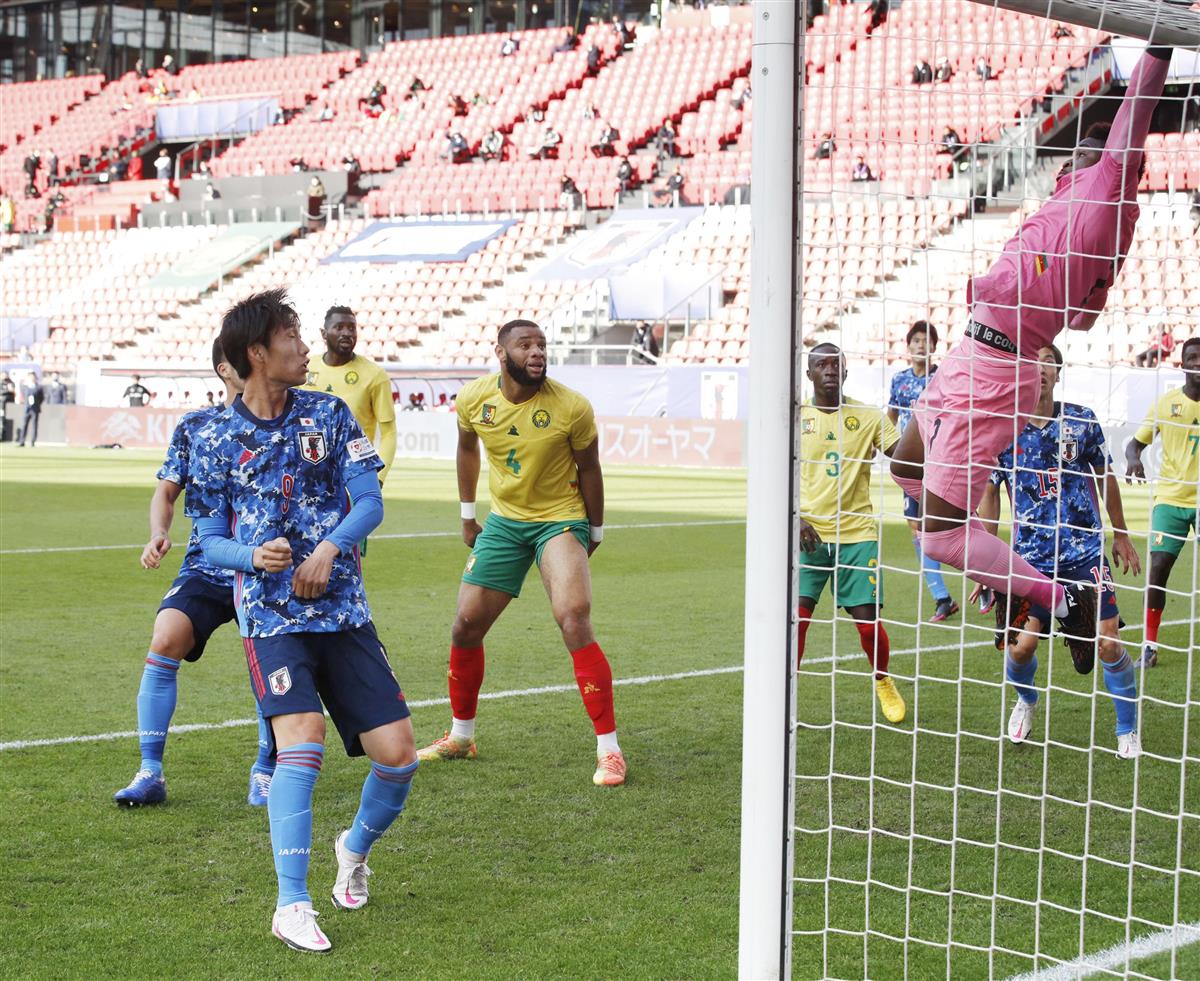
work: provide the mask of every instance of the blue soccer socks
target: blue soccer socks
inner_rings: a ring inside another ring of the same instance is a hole
[[[313,790],[323,762],[323,745],[316,743],[300,743],[278,751],[277,764],[270,788],[267,805],[272,845],[278,882],[278,907],[300,902],[311,903],[311,898],[307,890],[307,878],[312,842],[312,806]]]
[[[920,543],[920,538],[915,536],[912,540],[918,566],[922,570],[927,585],[934,599],[939,602],[950,598],[949,591],[940,572],[941,566],[940,562],[924,555]]]
[[[162,763],[168,728],[176,706],[177,696],[177,675],[180,662],[162,656],[151,651],[147,654],[137,700],[138,728],[139,742],[142,758],[141,768],[157,775],[162,775]]]
[[[344,842],[345,850],[365,858],[373,844],[388,828],[404,808],[411,786],[411,782],[419,763],[415,761],[409,765],[401,767],[389,767],[375,762],[363,785],[360,806]]]
[[[1011,655],[1006,655],[1006,676],[1016,689],[1020,698],[1027,703],[1034,704],[1038,701],[1038,691],[1032,687],[1038,666],[1038,660],[1035,654],[1026,664],[1019,664],[1012,659]]]
[[[1135,669],[1127,653],[1123,653],[1119,660],[1111,664],[1102,661],[1103,672],[1105,687],[1113,699],[1116,716],[1116,724],[1115,731],[1118,736],[1135,731],[1137,727],[1137,693]]]

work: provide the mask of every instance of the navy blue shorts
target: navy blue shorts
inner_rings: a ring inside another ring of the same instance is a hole
[[[252,687],[264,717],[328,710],[350,757],[364,755],[360,734],[411,716],[403,694],[372,623],[363,626],[336,632],[299,632],[259,638],[243,638]]]
[[[160,604],[159,613],[164,609],[180,610],[190,620],[193,628],[194,646],[185,656],[185,661],[194,662],[200,658],[212,633],[222,625],[236,619],[236,608],[234,604],[232,587],[218,586],[196,575],[188,574],[176,578]]]
[[[1073,566],[1063,567],[1058,570],[1055,580],[1064,584],[1077,583],[1092,585],[1101,585],[1099,618],[1101,622],[1119,616],[1116,598],[1115,586],[1111,574],[1111,570],[1106,556],[1102,556],[1099,560],[1088,560]],[[1036,617],[1043,625],[1043,636],[1048,635],[1052,614],[1050,610],[1035,604],[1030,607],[1030,615]]]
[[[920,518],[921,514],[919,501],[906,493],[903,494],[903,514],[906,519],[913,520]]]

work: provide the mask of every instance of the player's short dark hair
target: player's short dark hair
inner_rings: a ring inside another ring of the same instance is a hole
[[[906,345],[910,343],[915,335],[919,333],[925,333],[928,341],[930,349],[936,348],[938,343],[939,337],[936,327],[924,319],[915,321],[908,331],[905,339]]]
[[[1062,353],[1058,347],[1053,343],[1049,343],[1043,346],[1049,348],[1052,352],[1053,357],[1056,364],[1057,368],[1061,370],[1064,364],[1064,358]]]
[[[1111,130],[1112,123],[1108,121],[1097,121],[1090,126],[1085,134],[1084,139],[1091,140],[1098,140],[1101,146],[1105,144]]]
[[[503,345],[513,330],[524,327],[531,327],[535,329],[541,330],[541,326],[532,320],[524,319],[516,319],[508,322],[501,326],[497,335],[497,343]]]
[[[1182,343],[1180,350],[1181,361],[1185,356],[1188,348],[1195,345],[1200,345],[1200,336],[1195,336],[1189,338]]]
[[[271,333],[299,323],[298,314],[289,301],[285,288],[277,288],[250,295],[230,307],[223,316],[219,342],[225,354],[225,359],[243,379],[250,377],[249,348],[257,344],[269,345]]]
[[[841,349],[835,344],[831,342],[821,342],[809,350],[809,359],[810,365],[813,357],[827,355],[842,354]]]
[[[220,376],[219,369],[219,365],[226,360],[221,344],[219,336],[214,339],[212,347],[212,362],[214,373]]]
[[[323,323],[327,324],[331,317],[335,315],[347,315],[353,317],[357,316],[350,307],[345,305],[334,305],[327,309],[324,315]]]

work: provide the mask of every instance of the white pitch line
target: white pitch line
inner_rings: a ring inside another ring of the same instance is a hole
[[[1071,961],[1061,963],[1052,968],[1013,976],[1007,981],[1074,981],[1119,968],[1123,968],[1128,964],[1200,942],[1200,920],[1182,924],[1139,937],[1128,943],[1119,943],[1094,954],[1086,954]]]
[[[145,543],[121,544],[0,549],[0,555],[21,555],[140,549],[144,547]],[[625,530],[736,525],[745,524],[745,519],[713,519],[707,520],[621,524],[611,524],[605,527],[610,530]],[[371,535],[370,540],[422,539],[427,538],[460,538],[461,531],[430,531],[422,532],[391,533]],[[187,542],[173,542],[173,548],[186,547]]]

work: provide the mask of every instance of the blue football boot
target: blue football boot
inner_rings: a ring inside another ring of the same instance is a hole
[[[165,803],[167,798],[165,778],[146,769],[138,770],[130,785],[114,794],[114,800],[117,804],[132,807]]]
[[[250,806],[263,807],[267,806],[270,786],[272,779],[272,775],[255,770],[250,771],[247,802]]]

